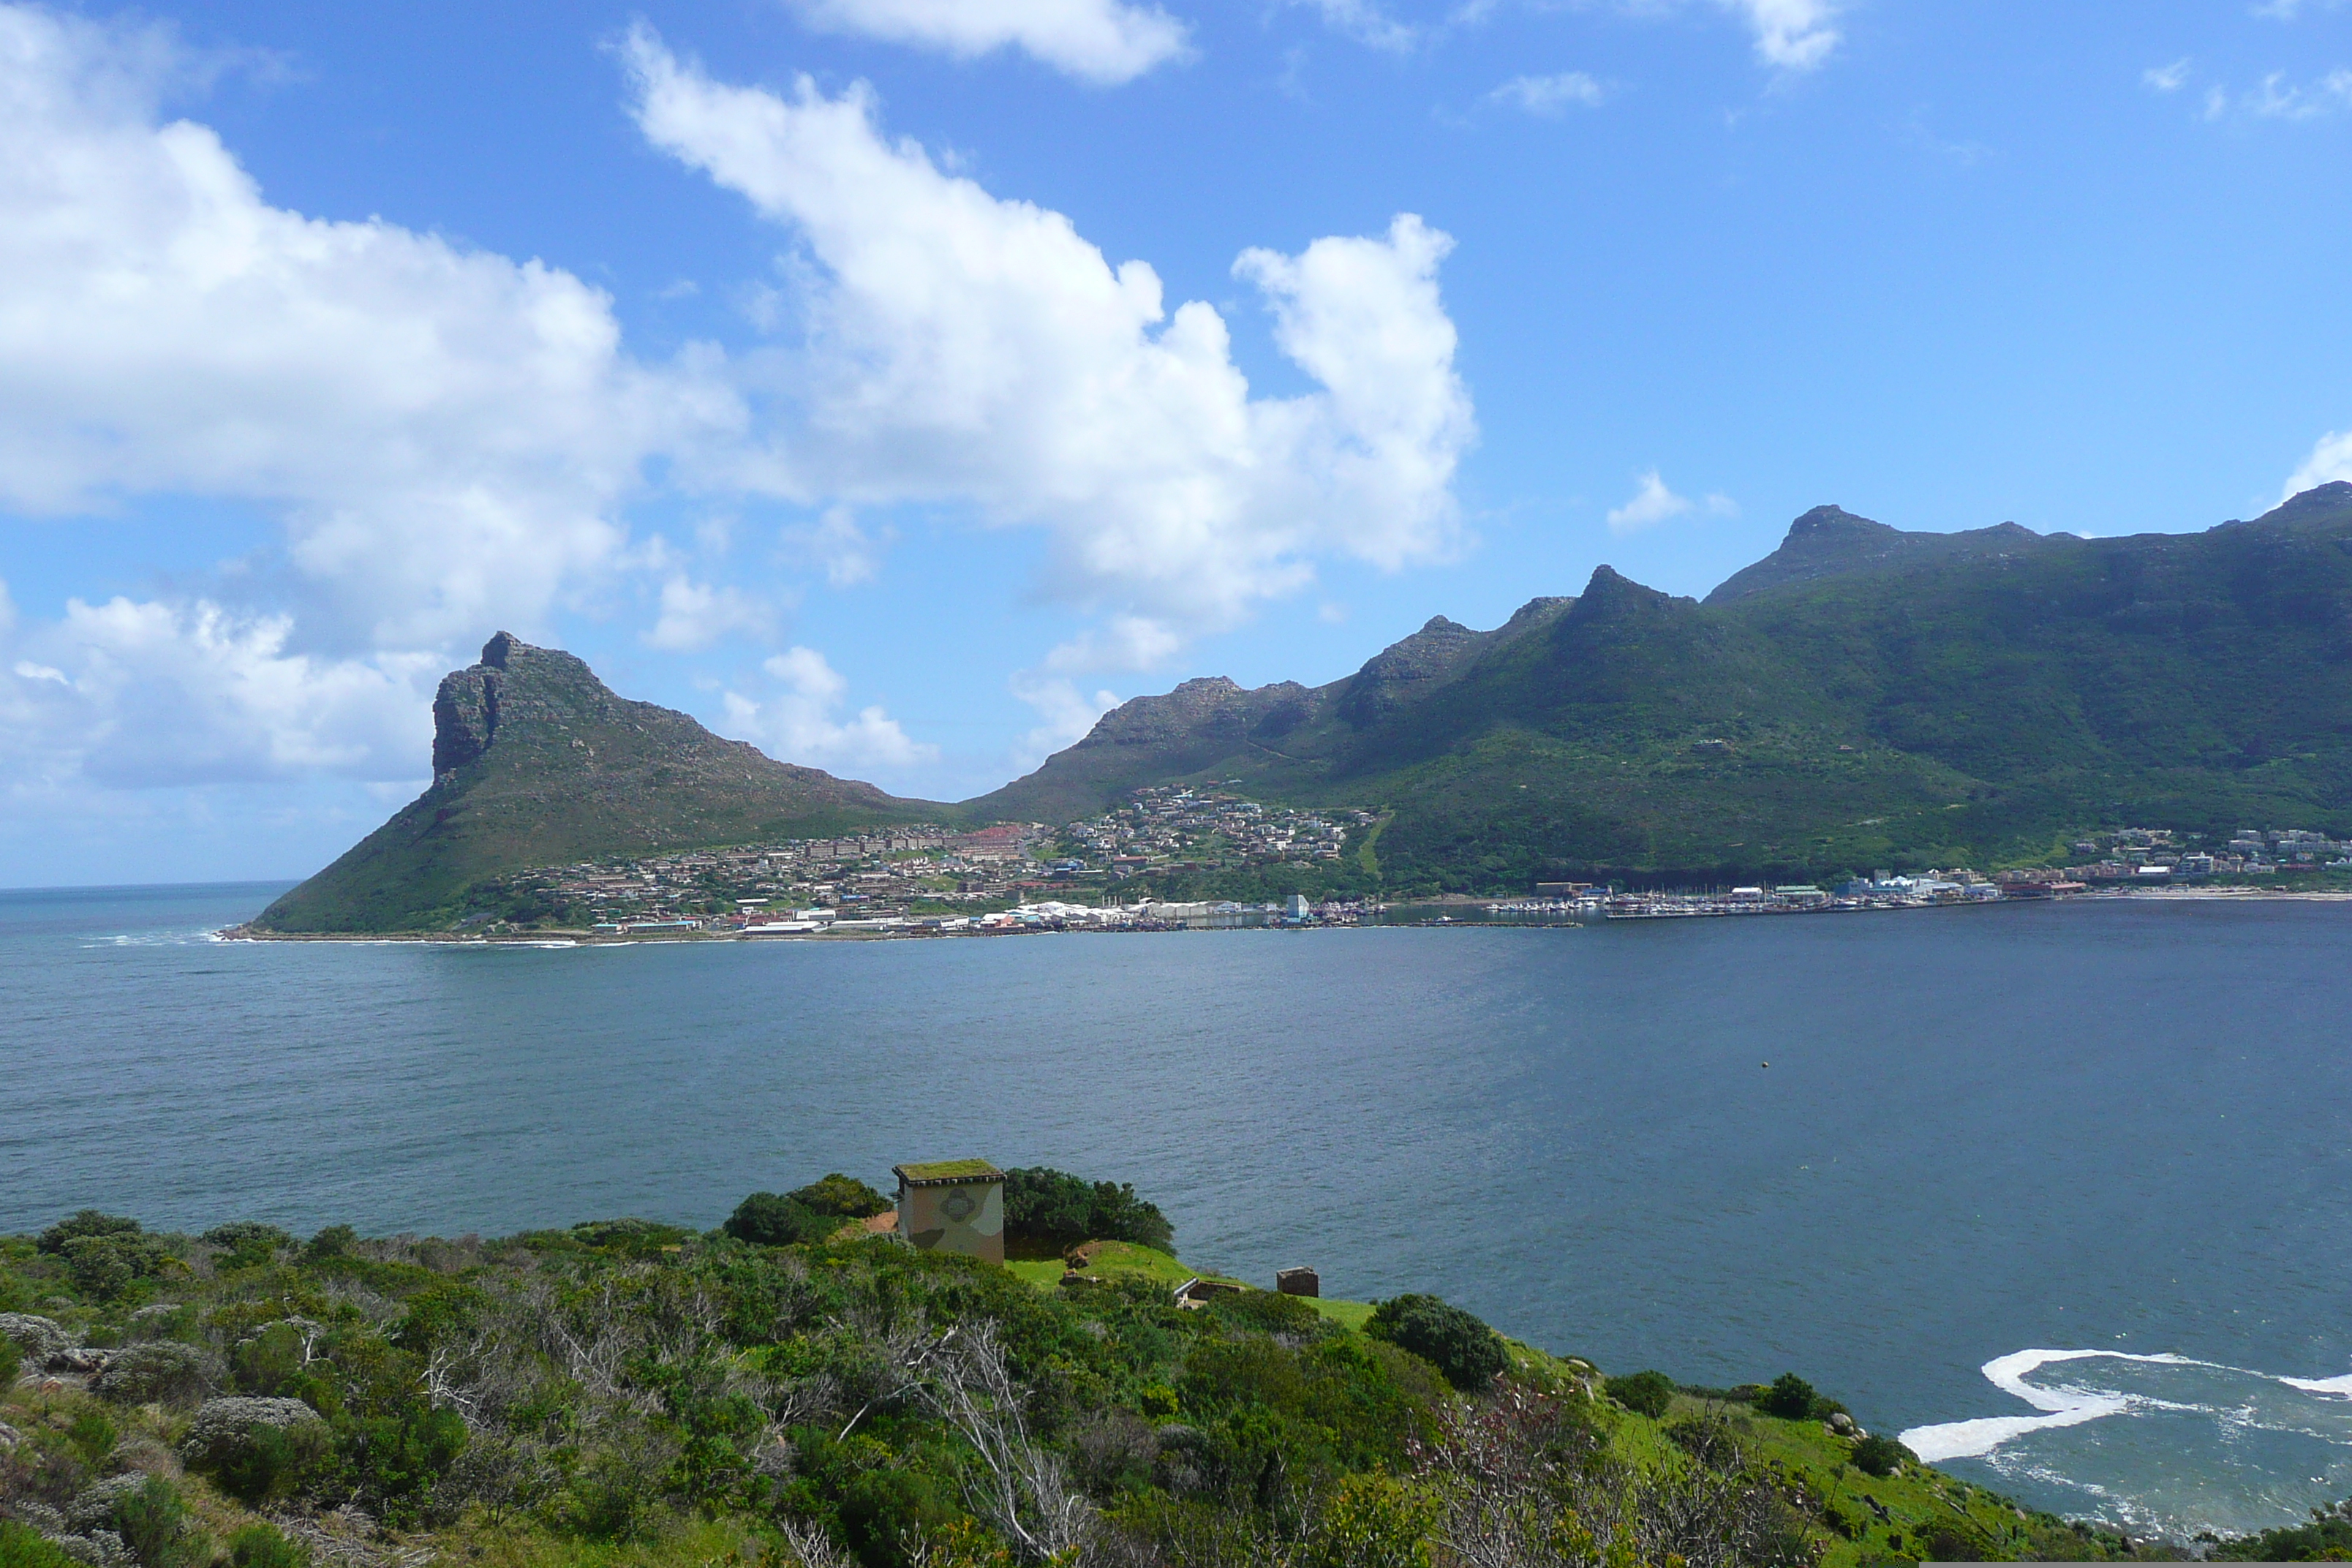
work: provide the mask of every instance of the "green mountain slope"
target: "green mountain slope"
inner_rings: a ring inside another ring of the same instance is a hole
[[[481,663],[445,677],[435,700],[434,783],[424,794],[328,868],[279,899],[253,923],[261,930],[291,934],[438,930],[457,913],[464,889],[484,879],[520,868],[727,844],[832,835],[880,823],[941,819],[951,808],[891,797],[871,785],[773,761],[746,743],[719,738],[684,713],[617,697],[573,655],[530,647],[501,632],[484,647]]]
[[[1344,680],[1318,689],[1201,681],[1126,704],[1035,773],[968,805],[978,814],[1066,819],[1101,810],[1140,784],[1234,779],[1265,798],[1391,812],[1378,849],[1390,885],[1494,889],[1548,875],[1696,879],[2030,857],[2067,831],[2114,821],[2206,831],[2248,824],[2328,826],[2352,822],[2352,484],[2307,491],[2263,518],[2192,534],[2088,540],[2003,526],[1958,535],[1909,534],[1825,507],[1799,519],[1781,548],[1700,602],[1662,595],[1601,567],[1579,598],[1536,600],[1491,634],[1436,619]]]

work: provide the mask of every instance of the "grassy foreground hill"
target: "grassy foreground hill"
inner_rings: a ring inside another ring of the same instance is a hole
[[[1065,820],[1102,811],[1139,785],[1227,782],[1271,802],[1372,809],[1383,825],[1332,879],[1398,889],[1521,889],[1538,877],[1704,881],[1818,874],[1881,866],[2032,861],[2063,847],[2062,836],[2107,823],[2224,832],[2243,826],[2352,826],[2352,483],[2307,491],[2263,517],[2192,534],[2089,539],[2002,526],[1954,535],[1907,533],[1826,507],[1798,519],[1780,549],[1699,601],[1656,593],[1601,566],[1580,596],[1533,600],[1502,627],[1482,634],[1440,617],[1331,686],[1244,688],[1213,679],[1127,703],[1030,775],[966,805],[977,814]]]
[[[749,744],[715,736],[685,713],[617,697],[577,658],[497,634],[476,665],[445,678],[435,700],[434,783],[424,794],[325,869],[275,901],[254,924],[287,934],[436,930],[463,912],[467,889],[503,872],[587,859],[664,853],[711,845],[830,835],[880,824],[939,818],[949,808],[895,798],[870,785],[770,759]]]
[[[1370,1309],[1248,1290],[1187,1311],[1169,1295],[1175,1258],[1143,1247],[1092,1248],[1076,1279],[857,1238],[771,1246],[630,1219],[510,1237],[362,1239],[337,1226],[301,1243],[267,1225],[228,1224],[198,1237],[144,1233],[129,1221],[84,1212],[36,1237],[0,1240],[0,1563],[17,1568],[104,1561],[164,1565],[764,1563],[800,1568],[1464,1568],[1492,1563],[1582,1568],[1833,1568],[1935,1558],[2162,1558],[2167,1551],[2017,1510],[1993,1494],[1829,1428],[1831,1406],[1795,1380],[1727,1393],[1677,1389],[1655,1373],[1604,1381],[1590,1364],[1501,1341],[1475,1319],[1424,1296]]]

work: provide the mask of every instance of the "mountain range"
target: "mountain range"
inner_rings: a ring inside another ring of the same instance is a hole
[[[1371,811],[1337,878],[1381,889],[1522,890],[1539,877],[1691,881],[1813,875],[1878,866],[2033,861],[2100,825],[2196,830],[2352,823],[2352,483],[2300,494],[2263,516],[2193,533],[2089,538],[2003,525],[1951,534],[1905,531],[1826,506],[1796,519],[1780,547],[1698,600],[1662,594],[1601,566],[1577,596],[1534,598],[1501,626],[1482,633],[1439,616],[1343,679],[1318,688],[1202,679],[1123,704],[1029,775],[959,806],[898,799],[714,736],[686,715],[614,697],[576,658],[499,637],[436,699],[435,784],[414,804],[262,918],[278,930],[401,930],[444,922],[477,879],[527,866],[921,820],[1066,822],[1107,810],[1143,785],[1212,783],[1270,802]]]

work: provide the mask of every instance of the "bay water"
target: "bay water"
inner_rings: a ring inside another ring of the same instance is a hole
[[[887,1188],[893,1163],[971,1154],[1130,1181],[1170,1213],[1188,1261],[1269,1283],[1276,1268],[1311,1263],[1336,1297],[1433,1290],[1549,1349],[1715,1386],[1798,1372],[1927,1456],[2036,1505],[2184,1536],[2277,1524],[2352,1493],[2352,1045],[2346,1005],[2352,904],[2120,901],[1548,929],[1399,929],[569,948],[216,942],[208,934],[262,908],[275,886],[0,892],[0,1230],[27,1231],[86,1205],[187,1230],[240,1217],[310,1228],[494,1234],[628,1214],[711,1226],[743,1195],[845,1170]]]

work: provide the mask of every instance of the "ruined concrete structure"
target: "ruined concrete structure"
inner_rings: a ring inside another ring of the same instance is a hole
[[[1003,1172],[983,1159],[967,1159],[894,1166],[898,1180],[898,1236],[917,1247],[964,1254],[1000,1265],[1004,1261]]]

